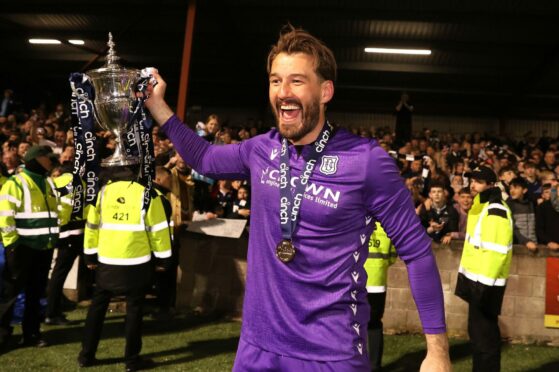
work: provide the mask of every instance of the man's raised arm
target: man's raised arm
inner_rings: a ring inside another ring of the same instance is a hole
[[[150,84],[148,87],[148,98],[145,102],[145,105],[149,110],[152,116],[159,125],[163,126],[169,119],[174,114],[170,107],[167,104],[164,98],[165,93],[166,89],[166,83],[159,74],[157,70],[153,68],[152,73],[153,77],[157,83],[156,85]]]

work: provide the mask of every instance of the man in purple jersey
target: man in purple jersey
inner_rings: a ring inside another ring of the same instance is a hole
[[[333,98],[336,64],[333,54],[323,43],[306,32],[288,27],[268,55],[269,99],[278,124],[277,129],[235,145],[213,146],[200,138],[177,118],[164,100],[166,84],[156,70],[152,73],[159,84],[150,88],[146,106],[185,161],[200,173],[216,179],[249,179],[252,187],[250,239],[242,331],[233,371],[370,371],[366,344],[369,313],[364,265],[368,253],[368,241],[376,219],[382,224],[408,268],[410,284],[427,340],[427,355],[421,367],[421,371],[450,371],[441,282],[431,248],[431,243],[415,214],[412,202],[393,161],[376,141],[357,137],[342,129],[333,128],[325,118],[326,104]]]

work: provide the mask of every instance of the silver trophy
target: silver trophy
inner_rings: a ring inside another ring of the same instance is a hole
[[[105,65],[101,68],[88,71],[87,74],[90,78],[95,90],[94,112],[96,120],[103,129],[112,132],[115,137],[116,146],[113,155],[105,159],[101,162],[101,166],[105,167],[116,166],[125,166],[139,163],[138,157],[134,157],[126,153],[122,136],[126,133],[129,121],[132,114],[132,106],[135,99],[135,94],[134,90],[140,76],[140,71],[136,69],[130,69],[122,67],[117,62],[119,58],[114,49],[115,45],[111,33],[109,33],[108,50]]]

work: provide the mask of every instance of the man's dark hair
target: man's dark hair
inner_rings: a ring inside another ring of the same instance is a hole
[[[445,188],[445,187],[444,183],[434,180],[436,181],[432,181],[429,186],[429,191],[434,188],[440,188],[444,190]]]
[[[500,177],[501,176],[506,172],[510,171],[516,173],[514,174],[518,173],[511,167],[502,167],[499,171],[498,173]]]
[[[106,184],[110,181],[114,182],[121,181],[135,181],[138,177],[140,166],[136,164],[132,165],[124,166],[118,166],[102,168],[99,175],[100,183],[100,187]]]
[[[170,156],[169,153],[162,153],[158,155],[157,155],[155,159],[155,165],[158,166],[162,166],[166,165],[169,161],[170,160]]]
[[[7,145],[9,149],[17,149],[19,145],[19,142],[17,141],[7,141],[8,143],[8,145]]]
[[[532,161],[527,161],[524,165],[524,169],[529,168],[537,169],[537,165]]]
[[[471,191],[469,187],[463,187],[458,193],[459,195],[466,194],[471,195]]]
[[[295,28],[289,24],[282,28],[278,41],[272,48],[269,53],[267,60],[267,72],[270,74],[273,61],[280,53],[292,54],[299,53],[303,53],[313,57],[315,70],[318,76],[323,80],[327,80],[336,81],[337,67],[336,61],[333,52],[321,41],[304,30]]]
[[[524,178],[520,177],[515,177],[517,178],[512,179],[509,186],[521,187],[523,189],[528,189],[528,184],[526,180]]]

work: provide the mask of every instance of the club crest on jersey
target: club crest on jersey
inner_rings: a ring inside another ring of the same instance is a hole
[[[326,175],[331,175],[336,173],[337,172],[338,156],[330,156],[324,155],[326,156],[322,156],[322,159],[320,169],[321,173],[325,174]]]

